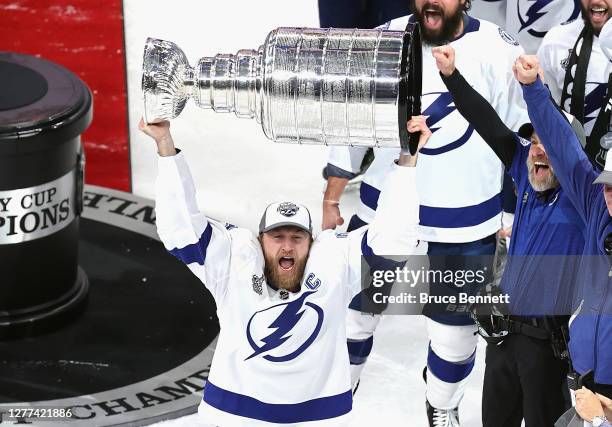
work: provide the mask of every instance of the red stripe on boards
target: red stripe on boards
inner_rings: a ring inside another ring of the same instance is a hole
[[[126,191],[131,190],[125,53],[122,0],[55,0],[51,1],[37,0],[5,0],[0,3],[0,50],[34,55],[59,63],[72,71],[88,84],[94,95],[93,121],[90,127],[82,136],[87,158],[85,182]]]

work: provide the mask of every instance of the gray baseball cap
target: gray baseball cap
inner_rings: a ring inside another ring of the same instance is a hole
[[[612,149],[607,151],[605,164],[604,169],[596,179],[594,180],[593,184],[603,184],[612,185]]]
[[[581,123],[572,115],[568,113],[563,110],[559,109],[564,115],[573,128],[579,142],[583,149],[585,148],[586,144],[586,135],[583,127]],[[529,139],[534,131],[534,127],[530,122],[522,124],[517,133],[521,137],[525,139]]]
[[[262,216],[259,227],[259,232],[264,233],[283,226],[293,226],[304,230],[312,235],[312,222],[309,210],[303,205],[292,202],[278,202],[268,205]]]

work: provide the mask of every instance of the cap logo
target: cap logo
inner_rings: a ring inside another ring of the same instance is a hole
[[[286,217],[290,217],[295,215],[298,212],[299,208],[298,206],[291,202],[283,202],[278,206],[277,211],[282,215]]]

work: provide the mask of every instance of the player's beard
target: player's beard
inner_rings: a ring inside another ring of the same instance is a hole
[[[603,25],[598,28],[597,29],[593,27],[593,25],[591,21],[591,14],[590,10],[591,6],[590,5],[586,7],[584,5],[581,1],[580,3],[581,11],[581,15],[585,25],[588,28],[598,37],[600,33],[603,26]],[[609,20],[610,18],[610,12],[608,9],[606,23],[608,18]]]
[[[415,15],[417,20],[420,25],[422,39],[425,44],[437,46],[446,44],[456,37],[455,36],[459,29],[463,18],[463,10],[462,6],[459,2],[456,10],[449,15],[445,15],[443,10],[436,4],[425,3],[420,11],[415,8]],[[429,9],[435,10],[440,13],[442,21],[442,25],[439,31],[429,31],[425,25],[425,16],[424,11]]]
[[[308,254],[301,258],[294,258],[293,271],[289,274],[282,274],[279,262],[281,257],[287,254],[269,255],[264,253],[265,259],[265,264],[264,271],[267,282],[279,289],[284,289],[292,291],[297,291],[299,289],[305,269],[306,263],[308,258]]]
[[[534,160],[529,156],[526,163],[528,170],[528,179],[530,184],[534,190],[540,192],[555,188],[559,186],[559,182],[551,165],[548,166],[548,173],[546,177],[542,178],[538,178],[535,173],[536,169]]]

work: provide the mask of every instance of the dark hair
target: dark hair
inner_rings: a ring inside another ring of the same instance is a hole
[[[466,12],[470,10],[471,8],[471,1],[473,0],[465,0],[465,2],[463,6],[463,11]],[[416,9],[416,7],[414,1],[415,0],[411,1],[410,8],[411,12],[414,13]]]

